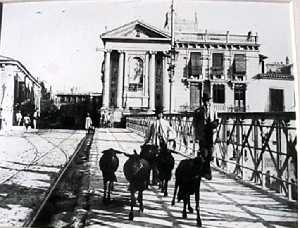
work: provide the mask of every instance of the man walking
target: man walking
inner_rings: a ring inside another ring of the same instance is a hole
[[[207,180],[211,180],[212,178],[210,163],[212,159],[213,139],[213,128],[215,128],[212,123],[211,121],[210,114],[210,109],[209,111],[210,106],[209,104],[210,98],[208,94],[204,93],[202,99],[202,104],[199,108],[194,111],[193,125],[194,129],[195,139],[199,141],[199,150],[197,154],[197,156],[201,156],[203,157],[205,161],[204,166],[204,172],[203,177],[207,179]],[[216,123],[217,125],[217,120]]]
[[[169,142],[171,142],[175,143],[176,133],[175,131],[167,120],[163,119],[163,107],[157,107],[155,111],[156,116],[156,120],[151,124],[149,133],[147,137],[146,136],[145,144],[149,143],[153,145],[156,145],[159,149],[163,146],[167,146]]]

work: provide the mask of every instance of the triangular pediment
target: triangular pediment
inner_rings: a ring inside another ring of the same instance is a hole
[[[169,34],[166,33],[152,26],[138,20],[129,23],[112,30],[104,33],[101,36],[102,39],[109,38],[131,38],[150,39],[148,38],[168,39],[170,38]]]

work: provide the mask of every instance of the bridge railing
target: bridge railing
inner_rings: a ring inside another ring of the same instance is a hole
[[[297,200],[297,154],[296,145],[297,141],[296,132],[295,113],[290,112],[280,113],[219,113],[220,123],[219,127],[216,133],[215,144],[215,161],[217,166],[232,174],[244,180],[249,181],[264,188],[268,188],[284,195],[290,199]]]
[[[296,146],[297,140],[296,133],[295,112],[269,113],[231,113],[219,113],[218,116],[220,123],[214,135],[214,151],[213,153],[215,166],[236,177],[255,185],[259,185],[263,188],[269,189],[277,192],[285,196],[291,200],[297,200],[298,187],[297,182],[297,153]],[[168,120],[176,131],[176,139],[177,145],[176,149],[187,155],[194,155],[198,148],[198,144],[194,136],[194,132],[192,123],[193,117],[192,113],[185,113],[183,114],[167,114],[163,117]],[[156,115],[132,115],[126,116],[126,127],[135,131],[145,137],[149,132],[149,128]]]

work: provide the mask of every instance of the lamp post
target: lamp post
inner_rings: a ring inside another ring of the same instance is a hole
[[[171,49],[170,51],[171,59],[168,70],[169,71],[169,75],[170,91],[169,112],[171,113],[174,107],[173,103],[172,94],[173,94],[172,89],[174,80],[175,66],[175,57],[176,53],[175,46],[175,40],[174,21],[174,0],[172,0],[171,7]]]

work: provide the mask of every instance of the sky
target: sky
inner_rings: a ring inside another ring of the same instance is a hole
[[[46,81],[46,85],[51,85],[54,91],[69,91],[73,87],[77,87],[79,91],[84,92],[90,91],[95,92],[101,92],[101,65],[103,57],[103,45],[100,38],[100,34],[134,20],[139,19],[158,28],[163,28],[166,13],[170,8],[171,0],[84,0],[80,1],[58,1],[42,2],[10,3],[4,4],[0,48],[0,54],[20,60],[24,64],[34,77]],[[284,61],[287,55],[292,61],[292,52],[289,3],[279,3],[244,2],[185,0],[175,0],[175,12],[181,18],[193,20],[196,12],[198,18],[199,28],[204,31],[206,29],[213,32],[224,32],[228,30],[233,34],[246,34],[250,31],[258,33],[261,53],[269,57],[268,62]]]

